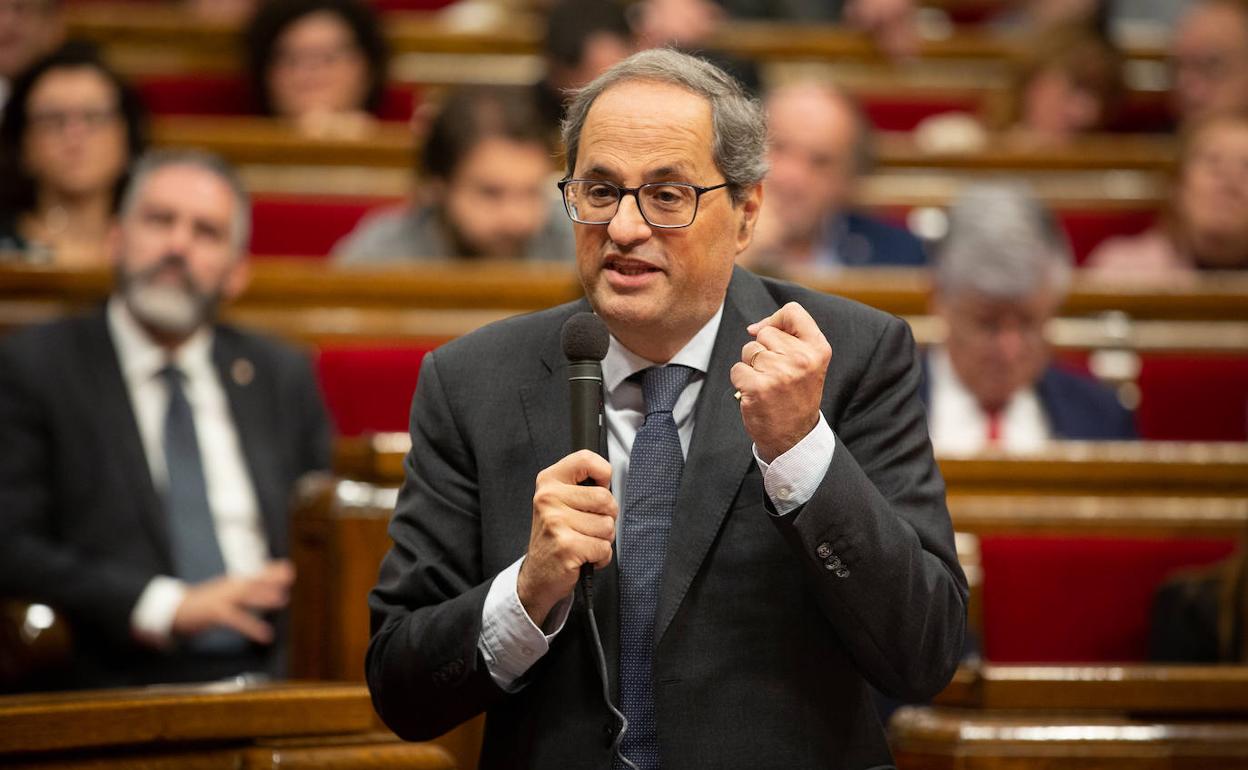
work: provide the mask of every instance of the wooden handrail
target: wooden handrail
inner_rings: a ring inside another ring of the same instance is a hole
[[[1137,713],[1196,714],[1211,712],[1248,715],[1248,666],[1220,665],[1003,665],[983,664],[962,666],[951,685],[934,700],[939,705],[981,709],[1047,709],[1067,711],[1117,711]]]
[[[4,752],[41,752],[142,744],[157,741],[191,741],[331,734],[365,733],[377,727],[367,690],[363,686],[324,683],[224,684],[161,687],[0,697],[0,745]]]

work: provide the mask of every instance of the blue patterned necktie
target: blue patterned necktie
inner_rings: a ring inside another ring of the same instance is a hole
[[[224,575],[225,567],[208,498],[206,480],[198,442],[193,413],[183,387],[185,374],[175,366],[169,364],[158,372],[168,388],[169,402],[163,433],[168,482],[165,499],[174,567],[177,577],[191,585]],[[195,635],[187,644],[196,651],[221,653],[240,651],[246,647],[246,639],[235,632],[224,630],[214,630]]]
[[[620,706],[629,723],[620,749],[641,770],[657,770],[660,766],[652,671],[655,615],[670,528],[684,462],[678,431],[672,413],[674,405],[697,370],[684,366],[652,367],[641,372],[646,412],[644,423],[637,432],[631,449],[620,531]],[[615,767],[623,767],[617,758]]]

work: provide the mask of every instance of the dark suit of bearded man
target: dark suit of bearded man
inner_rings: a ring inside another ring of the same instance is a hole
[[[967,592],[917,390],[921,377],[908,327],[899,319],[843,299],[755,276],[732,263],[749,244],[761,204],[765,126],[761,109],[730,77],[704,61],[668,49],[630,56],[589,85],[570,103],[565,129],[570,177],[560,185],[576,233],[578,270],[587,300],[498,323],[449,344],[424,358],[411,413],[412,447],[390,532],[394,542],[370,599],[373,631],[366,671],[375,706],[387,724],[407,739],[429,738],[483,711],[487,716],[481,768],[602,768],[626,766],[614,750],[645,768],[880,768],[892,763],[868,685],[903,699],[926,699],[948,683],[962,650]],[[592,307],[610,334],[603,369],[607,458],[586,450],[571,452],[568,370],[559,338],[565,320]],[[583,565],[595,566],[592,616],[572,593]],[[604,698],[603,687],[634,727],[625,733]],[[600,673],[592,617],[605,648]]]
[[[74,687],[106,687],[216,679],[246,671],[278,676],[284,674],[286,635],[279,617],[277,641],[271,645],[250,645],[229,654],[203,654],[176,642],[160,648],[137,641],[130,621],[133,609],[153,577],[174,574],[168,518],[151,472],[104,308],[96,312],[25,329],[0,341],[0,530],[0,594],[48,603],[64,614],[73,633],[73,661],[61,684]],[[332,430],[307,357],[283,343],[225,325],[215,325],[210,357],[225,396],[258,507],[260,529],[271,559],[289,555],[288,514],[295,481],[306,472],[329,468]]]

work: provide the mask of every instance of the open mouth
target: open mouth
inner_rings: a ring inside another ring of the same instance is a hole
[[[648,263],[633,259],[617,257],[607,259],[605,269],[609,270],[624,276],[632,277],[661,272],[658,268]]]

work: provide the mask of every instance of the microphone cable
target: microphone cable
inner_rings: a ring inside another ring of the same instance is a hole
[[[612,701],[610,695],[608,670],[603,645],[593,609],[593,567],[589,564],[589,570],[583,570],[578,583],[595,648],[597,666],[601,683],[604,702],[611,714],[618,720],[620,728],[611,745],[611,751],[628,770],[640,770],[623,752],[620,747],[625,734],[628,729],[628,720]]]

